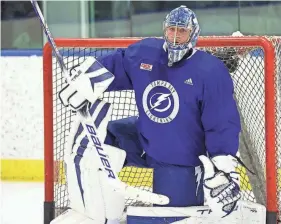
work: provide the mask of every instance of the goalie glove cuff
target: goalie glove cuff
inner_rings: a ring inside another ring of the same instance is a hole
[[[254,172],[249,169],[241,160],[239,157],[230,155],[218,155],[220,156],[216,156],[211,159],[214,164],[218,170],[222,171],[225,173],[230,175],[230,177],[231,177],[238,181],[239,176],[236,170],[238,166],[242,166],[243,167],[252,174],[254,175]]]
[[[226,173],[230,173],[235,171],[235,169],[237,166],[238,162],[236,158],[230,155],[220,155],[212,158],[211,159],[217,169]]]
[[[214,160],[203,155],[198,157],[203,164],[205,173],[204,176],[204,180],[203,184],[204,192],[207,203],[216,214],[221,217],[228,215],[235,209],[237,201],[241,198],[239,186],[239,174],[235,172],[235,166],[231,157],[225,156],[218,157]],[[224,169],[217,172],[215,170],[214,164],[218,165],[217,169]],[[231,166],[229,167],[226,165],[230,163],[228,162],[232,162]]]

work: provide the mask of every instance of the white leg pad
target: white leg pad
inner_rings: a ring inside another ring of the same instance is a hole
[[[127,212],[127,224],[133,224],[136,220],[143,219],[142,223],[144,224],[153,223],[152,220],[157,220],[158,222],[162,219],[172,219],[176,217],[180,219],[183,218],[182,220],[172,222],[171,224],[191,224],[189,223],[198,224],[214,224],[218,223],[225,224],[266,224],[266,208],[262,205],[255,203],[247,201],[238,201],[236,209],[229,215],[223,218],[215,216],[211,209],[207,206],[181,207],[128,207]]]
[[[104,149],[107,153],[109,157],[113,170],[115,170],[115,172],[120,172],[123,167],[124,162],[126,157],[126,153],[125,151],[121,149],[110,145],[104,144]]]

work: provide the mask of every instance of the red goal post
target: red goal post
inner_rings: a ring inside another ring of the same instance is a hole
[[[244,64],[239,65],[246,75],[248,77],[252,76],[254,72],[258,73],[255,67],[259,66],[259,70],[263,72],[263,88],[260,84],[254,85],[249,85],[250,91],[256,91],[262,95],[261,100],[264,105],[264,119],[262,136],[256,136],[262,139],[261,147],[263,148],[264,152],[260,150],[257,154],[261,155],[264,164],[261,165],[260,169],[265,175],[266,201],[265,203],[269,217],[276,219],[278,211],[281,209],[281,193],[276,190],[281,191],[280,186],[281,181],[278,173],[280,170],[281,157],[278,140],[281,136],[277,122],[281,122],[277,116],[277,75],[281,73],[281,65],[278,65],[278,55],[281,55],[280,37],[268,38],[270,37],[221,37],[216,36],[212,37],[204,37],[199,39],[197,47],[207,49],[214,52],[218,49],[235,49],[235,51]],[[57,102],[57,93],[61,90],[63,83],[59,77],[61,73],[52,54],[52,50],[48,42],[44,47],[43,59],[44,103],[44,149],[45,171],[45,191],[44,214],[44,222],[47,223],[64,210],[65,204],[62,206],[57,205],[59,200],[67,201],[67,187],[61,187],[65,182],[63,167],[63,152],[58,159],[56,155],[61,153],[64,147],[63,142],[58,147],[55,141],[61,141],[61,138],[55,129],[66,129],[62,123],[56,121],[55,116],[59,116],[63,123],[72,123],[65,120],[72,119],[64,115],[70,112],[60,112],[64,110]],[[55,39],[57,45],[63,53],[64,60],[70,63],[69,66],[89,48],[98,49],[102,52],[106,49],[125,48],[129,45],[139,40],[139,38],[95,38],[91,39]],[[262,63],[256,61],[249,56],[249,52],[261,51]],[[250,110],[246,110],[247,116],[253,112]],[[244,61],[243,57],[249,57],[248,61]],[[246,94],[246,90],[242,90],[241,95]],[[60,181],[60,187],[54,186]],[[253,187],[248,187],[245,191],[251,188],[254,192]],[[59,206],[62,210],[55,211]],[[117,99],[120,95],[112,96]],[[259,113],[258,106],[255,112]],[[75,49],[79,49],[78,55]],[[62,138],[66,138],[64,134]]]

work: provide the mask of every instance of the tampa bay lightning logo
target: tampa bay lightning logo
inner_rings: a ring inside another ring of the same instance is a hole
[[[149,119],[157,123],[168,123],[172,121],[176,116],[179,110],[179,97],[174,87],[168,82],[160,80],[156,80],[148,85],[144,91],[142,99],[143,105],[144,110]]]

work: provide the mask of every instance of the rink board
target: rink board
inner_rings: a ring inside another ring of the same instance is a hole
[[[26,182],[44,182],[44,160],[9,160],[1,159],[1,180],[5,181]],[[148,187],[152,187],[152,169],[132,167],[125,167],[119,174],[120,179],[128,184],[133,186]],[[240,173],[240,179],[245,181],[240,185],[242,190],[250,190],[252,189],[250,185],[245,185],[245,183],[250,181],[247,176],[245,168],[239,166],[239,170],[236,171]],[[55,163],[55,167],[60,166],[61,173],[55,176],[54,178],[56,182],[65,183],[64,169],[63,168],[62,163]],[[281,178],[277,178],[279,181],[278,186],[281,187]],[[281,177],[281,169],[279,169],[277,174]]]

